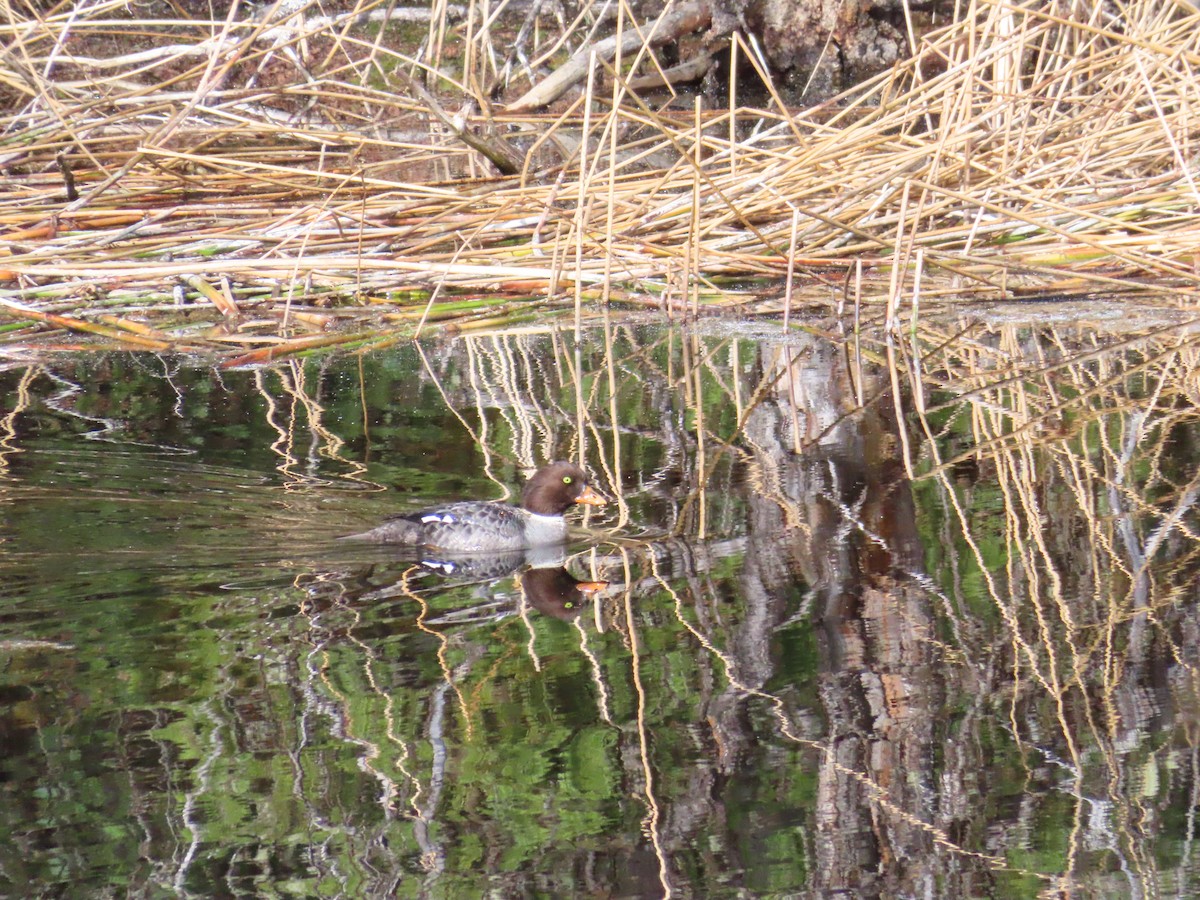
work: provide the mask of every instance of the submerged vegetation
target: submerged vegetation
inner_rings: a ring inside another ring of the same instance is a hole
[[[204,349],[241,362],[331,345],[369,346],[445,326],[484,328],[563,312],[581,319],[613,304],[695,312],[710,306],[750,314],[867,304],[914,316],[921,304],[1027,296],[1149,292],[1186,304],[1199,286],[1196,154],[1200,12],[1187,3],[1065,4],[961,0],[950,20],[910,34],[911,59],[815,109],[785,109],[752,37],[734,32],[727,50],[728,102],[719,109],[693,98],[680,109],[635,88],[634,52],[596,60],[577,94],[548,112],[509,112],[493,95],[516,101],[536,69],[588,51],[599,34],[631,28],[624,11],[598,31],[585,10],[573,21],[484,15],[486,7],[435,5],[418,48],[392,46],[423,27],[368,1],[334,16],[315,4],[248,17],[235,5],[227,18],[134,18],[123,3],[64,4],[41,11],[9,4],[0,57],[0,162],[1,304],[14,321],[3,340],[25,341],[50,326],[148,349]],[[478,147],[511,153],[520,170],[500,177]],[[749,81],[764,103],[742,105]]]

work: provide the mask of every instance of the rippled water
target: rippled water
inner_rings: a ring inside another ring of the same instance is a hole
[[[217,371],[200,361],[137,354],[8,363],[0,374],[0,740],[0,895],[561,896],[1034,896],[1060,889],[1110,897],[1196,893],[1197,637],[1196,459],[1200,358],[1186,324],[1135,337],[1070,326],[1004,324],[958,325],[894,343],[820,327],[782,340],[777,329],[617,329],[607,332],[470,337],[363,358],[321,358],[251,371]],[[499,498],[544,459],[582,456],[613,504],[585,521],[562,558],[458,560],[453,575],[422,565],[419,553],[337,540],[390,514],[451,497]],[[577,578],[609,582],[597,595],[571,590]]]

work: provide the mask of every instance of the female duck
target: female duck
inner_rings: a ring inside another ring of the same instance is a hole
[[[537,471],[525,485],[520,508],[501,502],[461,501],[393,518],[371,530],[351,537],[375,542],[413,545],[460,553],[493,553],[563,543],[568,535],[564,512],[574,504],[601,506],[607,501],[592,488],[583,469],[569,462],[559,461],[550,464]]]

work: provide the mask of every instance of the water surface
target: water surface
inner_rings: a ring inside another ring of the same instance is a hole
[[[1114,334],[1089,324],[1027,324],[953,322],[890,341],[816,322],[785,337],[778,327],[613,328],[584,334],[542,332],[466,338],[359,358],[318,358],[256,370],[219,371],[199,360],[126,354],[5,363],[0,375],[0,573],[0,893],[15,896],[772,896],[786,895],[1034,897],[1060,889],[1117,897],[1200,891],[1193,851],[1197,753],[1197,412],[1200,352],[1186,322]],[[613,503],[585,520],[561,558],[486,560],[433,570],[417,553],[338,540],[389,515],[453,497],[501,498],[541,461],[582,457]],[[577,595],[564,586],[583,578],[609,582],[598,595]]]

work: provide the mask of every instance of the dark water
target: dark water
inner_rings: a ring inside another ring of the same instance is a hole
[[[930,333],[896,344],[826,335],[626,328],[591,332],[578,348],[567,335],[484,336],[364,358],[316,359],[254,371],[218,371],[200,362],[133,354],[3,364],[0,425],[0,894],[7,896],[709,896],[985,897],[1194,895],[1200,888],[1194,844],[1200,750],[1197,476],[1200,353],[1184,327],[1138,336],[1010,325]],[[446,576],[421,567],[412,553],[337,541],[391,513],[450,497],[496,498],[544,459],[582,454],[611,503],[560,559],[487,561]],[[567,592],[558,570],[610,584],[592,597]]]

